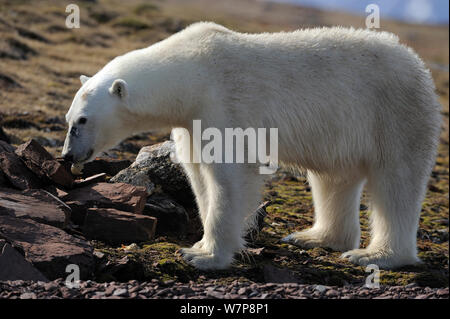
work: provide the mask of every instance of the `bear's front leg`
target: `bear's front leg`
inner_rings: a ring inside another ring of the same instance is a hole
[[[244,248],[245,242],[243,238],[246,217],[257,205],[259,194],[258,176],[254,175],[241,164],[202,164],[201,172],[205,186],[208,206],[206,212],[201,212],[204,231],[203,239],[190,248],[180,250],[183,258],[190,264],[201,270],[223,269],[228,267],[232,262],[234,254]]]

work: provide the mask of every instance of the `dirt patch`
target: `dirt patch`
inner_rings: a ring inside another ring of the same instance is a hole
[[[4,74],[1,74],[0,72],[0,89],[6,89],[17,88],[21,88],[22,86],[16,81],[12,78]]]
[[[4,41],[4,45],[0,46],[0,58],[6,58],[18,60],[26,60],[31,56],[35,56],[39,53],[33,49],[26,44],[14,38],[9,38]]]

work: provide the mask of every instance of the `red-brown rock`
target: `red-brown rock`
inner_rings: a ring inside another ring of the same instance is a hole
[[[71,187],[73,182],[73,178],[72,176],[61,163],[54,159],[51,154],[46,151],[39,143],[34,140],[30,140],[30,141],[21,145],[16,149],[15,153],[21,157],[28,168],[38,176],[65,187]]]
[[[61,198],[69,194],[65,191],[53,185],[48,185],[43,188],[46,191],[59,198]]]
[[[19,156],[14,153],[6,152],[0,152],[0,169],[4,174],[9,182],[15,187],[22,190],[35,188],[39,188],[43,185],[36,175],[28,169]]]
[[[23,280],[42,281],[46,282],[49,280],[28,261],[15,249],[8,243],[4,240],[0,240],[0,281],[15,280]]]
[[[0,189],[0,215],[7,215],[19,218],[29,218],[41,223],[43,223],[57,227],[64,228],[70,220],[70,208],[58,198],[43,190],[30,190],[22,192],[16,191],[9,189]]]
[[[68,195],[61,198],[67,204],[72,208],[72,221],[80,225],[84,222],[86,211],[89,208],[95,207],[104,208],[114,208],[116,209],[139,214],[143,211],[145,204],[147,195],[145,188],[123,183],[97,183],[83,187],[74,189],[69,191]]]
[[[44,276],[51,280],[67,276],[66,267],[70,264],[74,264],[79,267],[82,280],[90,277],[93,270],[93,261],[92,248],[89,243],[82,239],[68,234],[60,229],[49,225],[41,224],[29,219],[21,219],[9,216],[0,216],[0,238],[4,239],[11,244],[11,246],[23,252],[25,259],[32,263]]]
[[[153,217],[125,212],[114,209],[102,208],[90,208],[87,212],[82,230],[86,237],[99,240],[114,245],[133,243],[147,241],[153,238],[155,232],[157,220]]]

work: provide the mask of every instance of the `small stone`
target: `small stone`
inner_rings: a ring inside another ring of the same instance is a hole
[[[324,294],[328,297],[337,297],[339,295],[338,291],[337,291],[333,289],[329,290]]]
[[[128,294],[128,293],[127,289],[121,288],[114,290],[113,295],[116,296],[127,296]]]
[[[31,292],[26,292],[28,293],[23,293],[20,295],[20,299],[36,299],[37,297],[35,293]]]
[[[439,289],[436,291],[436,295],[441,297],[443,296],[447,296],[449,295],[449,291],[447,287],[446,289]]]
[[[46,283],[44,286],[45,291],[49,291],[54,290],[58,288],[58,284],[53,281]]]
[[[74,175],[81,175],[83,174],[82,170],[83,172],[83,164],[72,164],[71,169],[71,173]]]
[[[245,295],[247,291],[247,288],[245,287],[241,288],[240,288],[237,293],[240,295]]]
[[[101,259],[105,256],[105,254],[99,251],[94,251],[93,254],[96,258]]]
[[[327,290],[328,288],[327,286],[321,285],[316,285],[315,284],[314,289],[317,291],[322,293],[323,292]]]
[[[117,288],[113,285],[110,285],[110,286],[106,288],[104,293],[108,296],[113,294],[116,289]]]

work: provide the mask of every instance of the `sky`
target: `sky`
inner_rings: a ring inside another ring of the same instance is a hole
[[[440,24],[449,24],[449,0],[273,0],[271,1],[294,3],[305,6],[314,7],[331,10],[345,11],[362,15],[366,15],[365,9],[368,4],[375,4],[379,5],[381,18],[387,18],[400,20],[411,23]]]

